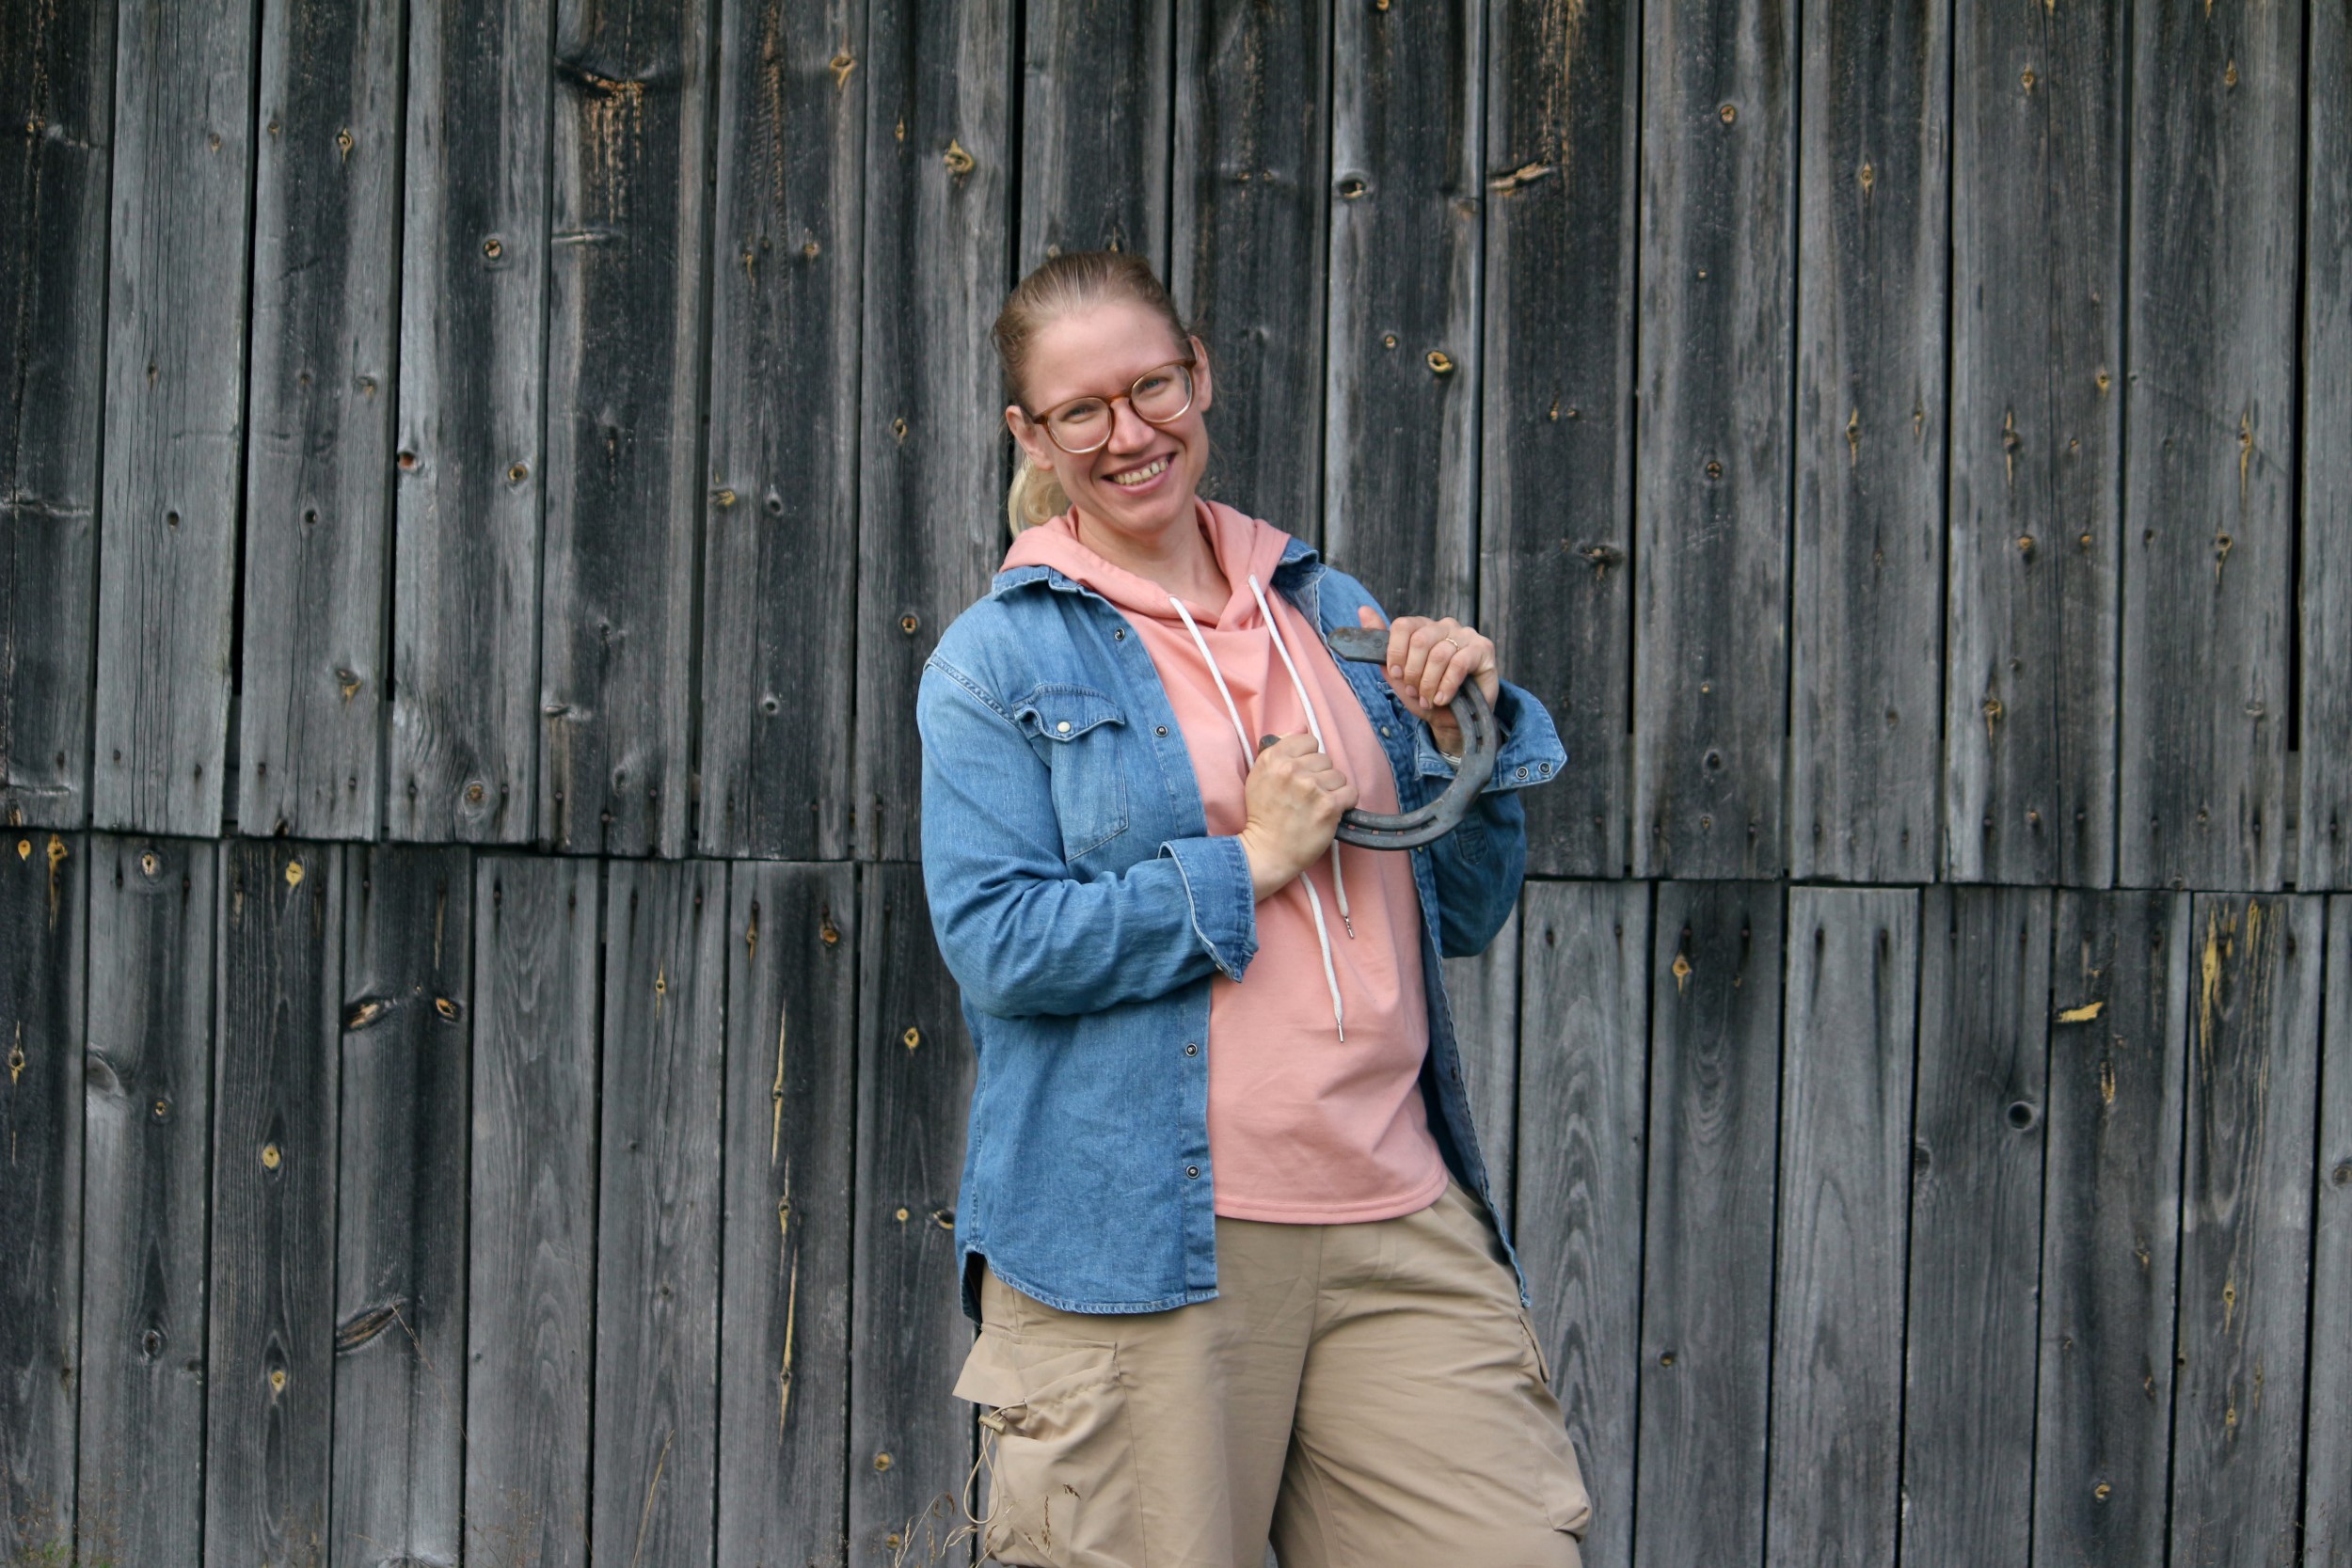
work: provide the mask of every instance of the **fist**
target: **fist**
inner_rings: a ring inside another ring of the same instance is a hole
[[[1249,861],[1256,897],[1263,898],[1280,888],[1327,851],[1343,814],[1358,803],[1359,791],[1309,733],[1263,739],[1245,784],[1246,823],[1240,838]]]

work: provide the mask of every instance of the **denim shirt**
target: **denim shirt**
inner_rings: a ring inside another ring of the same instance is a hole
[[[1056,1308],[1085,1313],[1160,1311],[1216,1295],[1214,1183],[1207,1123],[1211,975],[1243,979],[1256,948],[1255,896],[1239,838],[1210,835],[1187,746],[1149,652],[1113,604],[1050,566],[1009,569],[945,633],[920,676],[917,715],[923,745],[921,839],[925,884],[939,950],[959,985],[977,1063],[955,1226],[965,1313],[977,1321],[977,1258],[1018,1290]],[[1473,1131],[1439,957],[1475,954],[1489,942],[1515,905],[1525,864],[1524,816],[1515,790],[1551,778],[1566,761],[1550,718],[1532,693],[1503,682],[1495,713],[1505,736],[1492,780],[1456,830],[1411,855],[1421,908],[1429,1045],[1420,1078],[1431,1130],[1450,1172],[1485,1201],[1518,1268]],[[1411,811],[1441,793],[1453,775],[1426,728],[1396,701],[1379,665],[1339,660],[1395,772],[1399,810]],[[1271,583],[1327,636],[1373,601],[1361,584],[1294,539]]]

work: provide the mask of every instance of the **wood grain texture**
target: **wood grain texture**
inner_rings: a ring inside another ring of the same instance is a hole
[[[1954,19],[1949,480],[1945,670],[1944,876],[1960,880],[2106,887],[2113,876],[2119,570],[2126,549],[2119,506],[2123,408],[2125,6],[2114,0],[2042,8],[1958,0]]]
[[[469,850],[389,847],[350,849],[344,914],[335,1325],[334,1453],[330,1560],[455,1565],[461,1559],[463,1505],[473,896]]]
[[[1512,1214],[1517,1147],[1521,967],[1520,913],[1515,910],[1482,954],[1443,959],[1443,977],[1478,1144],[1507,1226]]]
[[[1787,864],[1782,805],[1788,673],[1788,615],[1793,327],[1796,309],[1793,245],[1797,46],[1794,9],[1759,0],[1707,0],[1644,11],[1639,345],[1637,363],[1633,868],[1639,876],[1773,877]]]
[[[589,1561],[589,1454],[596,1247],[600,865],[596,861],[518,856],[485,857],[475,867],[473,927],[476,941],[469,1187],[465,1561],[475,1564],[585,1568]]]
[[[2265,890],[2280,886],[2282,865],[2296,445],[2295,368],[2300,185],[2301,8],[2165,0],[2135,15],[2131,104],[2129,381],[2125,413],[2127,563],[2122,575],[2117,880],[2123,884]]]
[[[2191,911],[2197,966],[2185,1125],[2176,1353],[2178,1386],[2173,1433],[2170,1550],[2175,1562],[2252,1565],[2295,1562],[2300,1516],[2312,1196],[2318,1081],[2324,900],[2200,894]]]
[[[1903,1281],[1912,1137],[1919,897],[1911,890],[1793,888],[1788,895],[1788,958],[1780,1162],[1779,1261],[1774,1281],[1771,1487],[1765,1563],[1894,1563],[1901,1510]]]
[[[853,1296],[850,1324],[848,1568],[931,1560],[961,1516],[958,1500],[974,1460],[972,1407],[949,1395],[974,1333],[959,1304],[953,1225],[974,1061],[953,982],[937,955],[917,865],[884,864],[861,869]]]
[[[855,599],[842,589],[855,575],[866,85],[863,0],[807,7],[773,0],[729,0],[722,8],[709,408],[698,799],[699,853],[838,859],[848,853]]]
[[[2036,1428],[2033,1541],[2037,1560],[2119,1567],[2164,1561],[2173,1394],[2174,1291],[2180,1225],[2180,1160],[2191,987],[2189,899],[2176,893],[2058,894],[2054,942]]]
[[[853,839],[859,859],[913,860],[919,854],[919,745],[913,699],[922,665],[947,623],[984,592],[1008,543],[1002,496],[1008,474],[999,375],[986,337],[1009,286],[1010,74],[1016,42],[1011,0],[870,0],[864,253],[869,277],[930,278],[934,285],[908,293],[869,290],[864,304]]]
[[[85,1082],[79,1476],[76,1541],[85,1564],[200,1561],[203,1452],[209,1189],[217,852],[210,842],[94,835],[90,843],[89,978]]]
[[[0,825],[72,829],[87,820],[93,616],[97,598],[97,505],[103,394],[108,184],[113,139],[115,6],[70,7],[11,6],[0,18],[0,212],[8,214],[0,252]]]
[[[1516,1246],[1531,1283],[1534,1311],[1596,1512],[1582,1548],[1593,1561],[1630,1562],[1635,1537],[1636,1399],[1641,1359],[1645,1051],[1649,1017],[1650,892],[1628,881],[1532,884],[1522,898],[1520,950],[1528,1027],[1521,1044]]]
[[[1784,891],[1770,883],[1665,883],[1658,886],[1651,944],[1647,1171],[1645,1208],[1634,1562],[1641,1568],[1677,1568],[1695,1562],[1757,1562],[1764,1545],[1784,958]]]
[[[596,1332],[591,1537],[600,1559],[680,1565],[709,1564],[714,1551],[723,1070],[727,921],[726,867],[719,862],[615,863],[608,868],[602,1023],[604,1036],[596,1249]]]
[[[213,1156],[209,1346],[205,1373],[204,1562],[207,1568],[308,1568],[321,1560],[327,1544],[333,1418],[340,1016],[345,852],[338,847],[288,840],[230,839],[220,846]]]
[[[1911,1174],[1903,1419],[1901,1559],[1921,1568],[2028,1561],[2032,1546],[2035,1417],[2052,956],[2051,895],[2039,889],[1938,886],[1923,892],[1918,1048]]]
[[[1563,734],[1568,761],[1546,788],[1526,793],[1529,870],[1539,875],[1618,876],[1628,864],[1632,564],[1632,405],[1623,393],[1633,382],[1640,25],[1632,7],[1587,7],[1571,0],[1510,0],[1492,8],[1487,55],[1478,611],[1509,677],[1542,698]]]
[[[1060,252],[1110,249],[1139,255],[1165,277],[1168,248],[1173,25],[1177,0],[1061,0],[1026,8],[1023,41],[1018,270],[1023,273]]]
[[[267,8],[263,16],[254,223],[235,817],[245,832],[371,840],[378,836],[386,664],[385,636],[402,143],[400,0],[299,0]]]
[[[246,405],[246,338],[257,0],[132,0],[119,8],[107,309],[105,404],[91,815],[93,826],[213,837],[221,826]]]
[[[409,16],[403,219],[396,515],[386,832],[396,839],[511,844],[531,839],[535,800],[547,278],[549,260],[550,0],[424,0]]]
[[[1802,73],[1805,82],[1799,130],[1799,275],[1789,870],[1794,876],[1872,882],[1930,880],[1939,859],[1937,781],[1940,760],[1949,164],[1950,7],[1942,0],[1847,0],[1805,16]]]
[[[719,1352],[718,1560],[723,1564],[834,1564],[843,1560],[849,1391],[851,1179],[858,934],[854,872],[847,865],[818,867],[760,863],[733,868],[728,920],[724,1292]]]
[[[697,548],[704,497],[702,424],[711,54],[709,0],[557,0],[548,316],[546,521],[541,605],[539,841],[562,851],[675,857],[687,851]]]
[[[1365,582],[1390,613],[1475,619],[1480,379],[1485,31],[1482,8],[1343,4],[1332,11],[1331,145],[1323,540],[1329,559]]]
[[[2328,900],[2325,1053],[2321,1074],[2312,1321],[2312,1377],[2306,1414],[2305,1489],[2302,1503],[2304,1561],[2312,1568],[2345,1568],[2352,1563],[2352,1433],[2339,1414],[2352,1405],[2352,1358],[2343,1348],[2352,1344],[2352,896],[2341,895]]]
[[[1321,541],[1326,230],[1328,205],[1329,15],[1323,6],[1267,6],[1256,0],[1177,0],[1168,287],[1178,308],[1200,330],[1211,354],[1216,407],[1211,460],[1202,491],[1312,543]]]
[[[0,1203],[0,1562],[63,1562],[73,1540],[77,1473],[76,1379],[81,1359],[83,1185],[82,1047],[85,1026],[83,981],[88,911],[87,860],[82,836],[16,832],[0,839],[9,852],[0,856],[0,1060],[8,1073],[0,1087],[0,1153],[6,1161]]]
[[[2308,10],[2304,107],[2308,135],[2304,182],[2302,329],[2299,363],[2303,402],[2299,508],[2300,814],[2296,886],[2300,890],[2352,889],[2352,454],[2335,434],[2352,427],[2352,20],[2340,6],[2312,5]]]

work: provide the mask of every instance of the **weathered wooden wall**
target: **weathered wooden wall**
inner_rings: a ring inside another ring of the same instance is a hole
[[[966,1338],[948,1260],[970,1055],[921,898],[913,684],[926,652],[1000,557],[1006,451],[985,329],[1012,277],[1056,247],[1118,244],[1161,264],[1219,363],[1214,492],[1322,545],[1392,607],[1472,615],[1561,720],[1571,766],[1531,803],[1531,882],[1503,937],[1448,974],[1562,1395],[1599,1504],[1587,1561],[2352,1565],[2352,12],[2320,2],[1252,0],[8,0],[0,20],[0,1565],[888,1564],[948,1551],[973,1428],[946,1388]]]

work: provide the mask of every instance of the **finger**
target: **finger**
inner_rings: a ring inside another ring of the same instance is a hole
[[[1440,678],[1437,701],[1438,705],[1449,705],[1459,691],[1463,684],[1477,669],[1484,659],[1484,651],[1473,644],[1460,650],[1448,661]]]
[[[1421,619],[1409,637],[1406,652],[1402,662],[1402,675],[1405,686],[1427,701],[1431,688],[1425,677],[1431,650],[1439,643],[1449,628],[1446,623]]]
[[[1390,624],[1391,636],[1384,662],[1392,684],[1403,681],[1404,666],[1414,632],[1424,623],[1422,617],[1406,616]]]
[[[1458,651],[1458,624],[1449,619],[1432,623],[1426,629],[1425,641],[1417,637],[1421,643],[1419,659],[1407,662],[1423,701],[1434,706],[1440,705],[1438,700],[1438,689],[1451,659]]]

